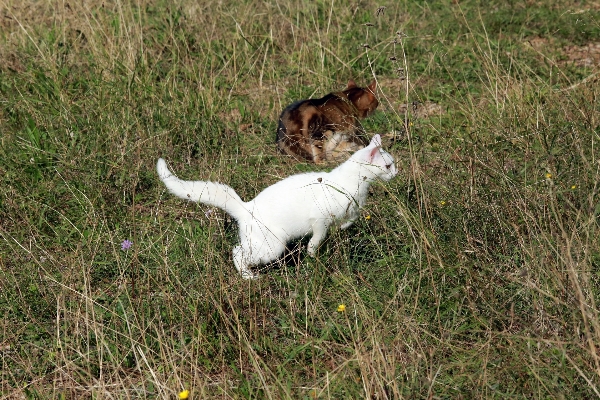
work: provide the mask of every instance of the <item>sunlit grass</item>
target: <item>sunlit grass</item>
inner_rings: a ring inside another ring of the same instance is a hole
[[[476,398],[483,397],[588,398],[600,395],[600,327],[598,310],[600,254],[598,77],[600,29],[595,8],[577,2],[543,2],[508,5],[503,2],[391,2],[387,3],[277,2],[114,1],[60,3],[45,1],[0,3],[0,289],[2,371],[0,393],[6,398],[178,398],[187,393],[188,398]],[[300,242],[284,262],[267,267],[258,281],[242,281],[232,265],[231,250],[237,239],[235,223],[221,211],[183,202],[168,194],[153,170],[158,157],[168,158],[183,179],[213,179],[229,184],[246,200],[285,176],[319,168],[289,160],[275,151],[276,118],[289,102],[342,89],[350,77],[363,85],[377,78],[381,108],[363,123],[368,132],[383,134],[401,172],[390,184],[375,185],[360,219],[346,231],[332,230],[314,258],[306,257]]]

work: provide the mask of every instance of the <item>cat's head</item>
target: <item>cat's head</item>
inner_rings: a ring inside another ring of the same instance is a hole
[[[395,177],[397,173],[396,165],[393,156],[381,148],[381,138],[379,134],[376,134],[371,140],[370,144],[366,147],[358,151],[352,155],[351,160],[361,165],[361,175],[365,169],[366,171],[365,177],[370,180],[380,179],[384,181],[388,181]]]
[[[346,90],[344,92],[348,98],[354,105],[357,109],[359,118],[365,118],[373,113],[377,107],[379,103],[375,95],[377,87],[377,83],[374,79],[371,84],[365,88],[359,88],[353,80],[349,80]]]

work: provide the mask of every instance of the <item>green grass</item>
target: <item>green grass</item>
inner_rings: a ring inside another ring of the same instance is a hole
[[[190,1],[18,2],[0,2],[0,207],[0,398],[173,398],[186,387],[193,398],[589,398],[600,396],[600,291],[599,54],[591,53],[592,65],[573,56],[573,47],[600,43],[599,5],[575,1],[501,2],[452,1],[343,3],[296,1],[227,3]],[[401,169],[397,180],[375,187],[360,221],[346,231],[333,230],[315,257],[268,268],[258,281],[246,282],[235,273],[230,252],[236,241],[236,225],[221,211],[205,216],[206,207],[185,203],[169,195],[153,170],[158,157],[166,158],[181,178],[218,180],[231,185],[246,200],[286,175],[320,168],[291,161],[277,153],[274,143],[277,115],[292,101],[341,89],[351,77],[364,86],[375,77],[379,80],[381,109],[364,124],[370,133],[403,132],[390,147]],[[132,249],[122,252],[120,242],[133,240]],[[433,103],[437,112],[422,112]]]

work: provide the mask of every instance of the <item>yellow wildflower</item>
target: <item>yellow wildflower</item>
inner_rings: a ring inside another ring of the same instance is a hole
[[[179,393],[179,399],[184,400],[188,399],[189,395],[189,391],[188,390],[184,390]]]
[[[552,178],[552,174],[550,173],[546,173],[545,176],[547,179],[551,179]]]
[[[442,206],[444,206],[446,203],[446,201],[442,200],[442,202],[441,200],[439,204]]]
[[[344,312],[346,308],[345,304],[340,304],[339,306],[338,304],[337,311],[340,312]]]
[[[370,215],[366,215],[365,218],[366,220],[370,220],[371,218],[371,216]]]
[[[577,187],[577,185],[572,185],[571,188],[571,190],[575,190]]]

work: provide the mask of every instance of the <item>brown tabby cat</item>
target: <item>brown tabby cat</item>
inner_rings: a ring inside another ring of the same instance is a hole
[[[365,147],[364,132],[359,120],[371,115],[379,104],[375,96],[376,90],[376,83],[375,79],[367,88],[359,88],[353,80],[349,80],[347,87],[344,91],[331,93],[320,99],[309,99],[296,102],[285,108],[280,117],[277,135],[277,144],[280,151],[299,159],[304,159],[317,163],[345,158],[352,152]]]

